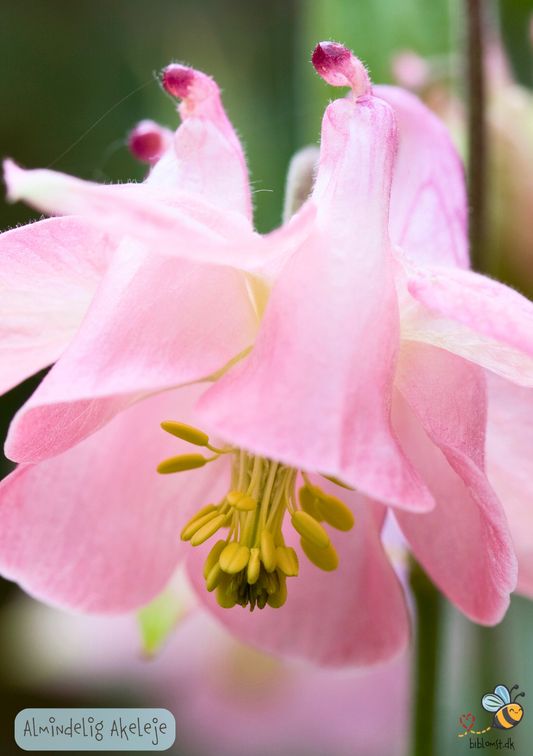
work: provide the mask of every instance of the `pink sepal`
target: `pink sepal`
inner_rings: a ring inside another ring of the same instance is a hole
[[[484,432],[486,420],[486,392],[483,372],[471,363],[436,347],[412,342],[403,347],[395,383],[405,398],[396,396],[394,416],[397,430],[404,448],[424,478],[436,501],[435,510],[422,516],[396,510],[396,517],[417,559],[446,596],[472,620],[482,624],[495,624],[502,619],[509,604],[509,596],[516,586],[517,562],[505,514],[484,473]]]
[[[487,371],[486,375],[488,387],[489,405],[487,431],[486,453],[487,475],[503,505],[518,558],[518,576],[517,591],[533,599],[533,483],[531,473],[533,454],[533,390],[517,386],[496,375]]]
[[[74,336],[105,271],[117,243],[110,237],[90,227],[83,219],[74,217],[48,219],[10,230],[0,236],[0,337],[2,344],[0,355],[0,393],[4,392],[36,372],[56,361]]]
[[[116,254],[85,319],[69,347],[13,421],[6,444],[6,454],[17,462],[38,462],[66,451],[102,427],[125,408],[153,393],[203,379],[218,371],[241,352],[253,344],[257,326],[257,317],[248,294],[245,278],[241,272],[229,267],[194,265],[186,261],[150,254],[130,240],[125,240]]]
[[[208,503],[217,503],[227,490],[229,480],[228,459],[222,459],[203,469],[167,476],[157,475],[156,466],[163,458],[189,451],[191,446],[162,431],[160,421],[167,419],[179,419],[194,425],[191,408],[202,387],[194,386],[152,397],[125,412],[98,433],[64,454],[41,464],[21,466],[0,484],[0,568],[5,576],[20,583],[28,593],[56,606],[83,611],[109,614],[130,611],[150,601],[166,584],[189,545],[180,541],[180,530],[195,510]]]

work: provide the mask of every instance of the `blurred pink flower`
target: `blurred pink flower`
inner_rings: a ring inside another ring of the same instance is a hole
[[[405,656],[372,672],[323,670],[267,656],[235,641],[206,611],[199,611],[184,621],[161,654],[149,662],[138,658],[138,639],[135,624],[130,618],[96,618],[67,615],[25,599],[13,603],[4,619],[4,634],[12,652],[6,673],[26,689],[47,693],[59,692],[75,706],[80,696],[114,693],[117,699],[126,691],[131,705],[159,706],[169,709],[176,718],[179,752],[212,753],[221,756],[267,756],[298,753],[326,753],[330,756],[403,756],[407,751],[410,711],[409,658]]]
[[[488,91],[487,115],[489,135],[489,176],[487,246],[491,273],[517,287],[531,298],[533,294],[533,223],[531,215],[531,208],[533,201],[533,96],[530,90],[517,84],[514,80],[502,46],[494,44],[489,48],[486,60]]]
[[[429,63],[423,58],[412,51],[406,50],[395,55],[392,61],[392,69],[395,80],[405,88],[415,91],[422,89],[428,82],[430,71]]]
[[[488,164],[485,267],[492,275],[511,284],[531,297],[533,293],[533,224],[530,210],[533,200],[533,96],[531,91],[515,82],[502,44],[494,37],[488,47],[485,58],[485,68],[487,83],[487,105],[486,114],[488,138]],[[466,158],[467,146],[467,115],[465,106],[456,93],[462,89],[462,84],[454,79],[463,76],[459,65],[439,57],[424,59],[412,52],[403,52],[392,60],[393,75],[400,85],[417,93],[424,101],[446,124],[460,153]],[[425,70],[425,76],[414,74]]]
[[[8,303],[4,316],[9,353],[18,357],[4,375],[6,388],[57,358],[57,363],[13,421],[7,443],[9,457],[22,463],[2,485],[0,560],[3,572],[34,594],[54,604],[95,612],[126,612],[151,600],[163,587],[187,549],[177,535],[195,506],[219,500],[215,524],[225,524],[230,459],[219,455],[205,471],[158,479],[153,472],[161,457],[190,448],[158,430],[160,420],[174,419],[203,426],[245,452],[234,452],[252,472],[250,486],[263,502],[247,516],[233,512],[233,534],[251,547],[262,526],[275,537],[274,546],[297,545],[296,531],[280,532],[286,507],[299,527],[306,553],[329,549],[329,537],[316,520],[297,509],[294,490],[298,470],[311,472],[308,492],[316,494],[317,471],[361,489],[351,493],[326,480],[321,519],[334,524],[332,493],[356,514],[356,530],[334,536],[340,564],[334,575],[304,561],[284,607],[252,614],[220,607],[203,585],[204,546],[193,550],[188,565],[199,596],[236,635],[266,650],[330,665],[372,664],[401,652],[408,640],[408,619],[402,591],[379,539],[388,504],[392,507],[414,554],[445,595],[473,620],[491,625],[503,617],[516,579],[516,563],[505,515],[483,471],[487,404],[483,367],[524,387],[533,385],[533,306],[516,292],[468,270],[465,191],[461,164],[441,123],[412,95],[391,87],[372,88],[363,65],[342,46],[323,42],[313,56],[314,67],[329,83],[353,88],[351,98],[332,102],[323,120],[320,162],[312,197],[289,224],[263,239],[252,231],[250,194],[242,149],[222,108],[216,84],[204,75],[176,64],[166,69],[163,85],[179,98],[183,124],[143,185],[98,186],[48,171],[23,171],[8,162],[6,174],[11,199],[23,198],[50,213],[77,213],[8,232],[1,238]],[[275,602],[282,603],[286,571],[277,560]],[[252,593],[256,583],[241,569],[239,583]],[[231,489],[242,482],[234,461]],[[267,491],[278,491],[269,510]]]

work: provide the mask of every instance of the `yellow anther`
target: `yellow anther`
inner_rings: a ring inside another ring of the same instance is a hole
[[[272,535],[268,530],[264,529],[261,534],[261,544],[260,542],[261,557],[265,570],[269,573],[273,572],[276,567],[276,548]]]
[[[311,543],[304,538],[301,538],[300,542],[303,550],[308,559],[317,567],[325,571],[333,571],[338,568],[339,559],[336,551],[331,543],[326,549],[318,549]]]
[[[166,474],[190,470],[202,467],[209,461],[200,454],[186,454],[183,455],[167,458],[160,463],[157,468],[157,473]]]
[[[191,545],[194,547],[202,544],[218,531],[220,527],[222,527],[226,520],[226,515],[222,514],[217,516],[212,521],[208,522],[195,532],[191,539]]]
[[[240,544],[237,542],[232,542],[226,546],[220,556],[219,562],[222,569],[229,574],[235,574],[241,571],[247,566],[250,554],[249,548]]]
[[[258,504],[257,500],[249,496],[245,496],[238,500],[238,502],[233,507],[238,510],[247,512],[256,509]]]
[[[226,502],[232,506],[235,507],[240,500],[246,496],[245,492],[235,490],[229,492],[226,496]]]
[[[230,565],[233,558],[236,554],[240,548],[240,544],[236,541],[228,544],[227,543],[220,556],[224,553],[224,557],[222,561],[220,560],[222,569],[225,569],[225,566]]]
[[[216,588],[216,599],[218,604],[223,608],[230,608],[234,607],[236,602],[229,596],[227,594],[228,589],[233,578],[233,575],[224,575],[222,579]]]
[[[344,483],[336,477],[322,474],[320,474],[321,476],[322,477],[339,486],[345,489],[352,491],[356,490],[356,489]]]
[[[235,606],[263,609],[267,604],[273,608],[281,607],[287,599],[286,578],[299,575],[298,555],[293,548],[285,545],[283,529],[287,511],[292,518],[292,524],[301,537],[302,547],[309,560],[324,571],[334,570],[338,565],[338,557],[330,541],[328,533],[320,523],[324,521],[341,530],[349,530],[354,524],[353,514],[341,500],[327,494],[311,482],[306,472],[300,471],[305,483],[296,497],[297,469],[234,447],[212,448],[207,435],[184,423],[166,422],[161,424],[164,430],[184,440],[211,450],[215,456],[206,458],[199,454],[187,454],[165,460],[158,468],[160,472],[175,472],[200,467],[226,453],[232,455],[231,489],[219,505],[210,504],[199,510],[185,525],[180,537],[195,547],[212,538],[219,529],[230,526],[229,537],[219,536],[212,539],[213,544],[204,563],[203,574],[208,592],[215,592],[218,604],[225,609]]]
[[[209,513],[214,511],[218,511],[218,508],[212,504],[208,504],[203,507],[199,510],[196,513],[192,518],[190,518],[189,522],[192,522]]]
[[[207,580],[209,574],[214,566],[218,563],[220,555],[226,546],[228,544],[223,540],[218,540],[212,548],[207,557],[204,566],[203,573],[203,577]]]
[[[322,549],[326,549],[330,544],[329,536],[322,526],[306,512],[298,511],[293,514],[291,521],[293,526],[297,532],[311,543],[317,548]]]
[[[212,592],[219,584],[226,574],[219,565],[218,561],[212,568],[209,573],[206,579],[206,588],[208,592]]]
[[[206,446],[209,441],[209,437],[201,431],[191,426],[182,423],[171,421],[166,421],[161,423],[161,427],[167,432],[181,439],[198,446]]]
[[[248,584],[252,585],[256,583],[259,577],[261,564],[259,549],[253,547],[250,552],[250,558],[248,563],[247,574],[247,580]]]
[[[354,525],[354,517],[350,509],[340,500],[333,496],[325,495],[317,499],[317,508],[326,522],[336,529],[343,531],[349,531]]]
[[[310,515],[316,520],[320,522],[323,520],[316,506],[317,498],[314,491],[307,486],[304,486],[299,489],[299,501],[303,511],[307,512]]]
[[[241,491],[230,491],[226,497],[226,502],[239,511],[253,511],[257,506],[259,502]]]
[[[280,585],[279,590],[275,593],[269,595],[267,601],[268,605],[272,608],[279,608],[285,604],[287,597],[287,591],[286,582],[284,576],[280,575],[279,580]]]
[[[188,542],[196,532],[203,526],[218,516],[218,509],[213,506],[213,508],[201,517],[196,516],[190,520],[181,532],[181,539]]]
[[[299,564],[297,555],[295,551],[292,547],[280,546],[276,550],[276,554],[277,570],[282,572],[287,576],[297,576],[299,571]]]

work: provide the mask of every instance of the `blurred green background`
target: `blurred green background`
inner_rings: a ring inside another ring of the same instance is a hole
[[[300,147],[318,141],[321,117],[329,98],[340,96],[316,75],[309,61],[316,42],[326,38],[345,43],[368,65],[374,83],[392,82],[391,58],[406,48],[422,56],[459,61],[466,29],[460,0],[194,0],[77,0],[2,0],[0,7],[0,101],[0,152],[26,167],[49,167],[94,181],[141,180],[146,170],[129,155],[124,141],[128,132],[140,119],[151,118],[173,129],[179,124],[174,102],[160,89],[156,74],[171,61],[184,61],[212,75],[223,89],[223,103],[245,146],[255,194],[256,226],[261,233],[272,229],[280,223],[285,175],[290,156]],[[493,630],[478,630],[449,609],[448,618],[455,637],[455,648],[443,647],[441,658],[447,675],[443,683],[438,754],[456,754],[458,714],[478,703],[481,681],[490,687],[498,673],[509,686],[517,682],[533,696],[533,611],[530,602],[517,598],[504,624]],[[533,0],[503,0],[488,7],[491,27],[500,30],[517,81],[527,87],[533,86],[533,61],[528,29]],[[128,703],[124,695],[101,694],[96,701],[82,693],[77,701],[46,698],[46,690],[32,690],[23,679],[3,679],[0,695],[0,750],[3,755],[18,752],[11,735],[13,718],[20,709],[30,706]],[[37,376],[1,398],[0,419],[5,434],[10,418],[38,382]],[[9,205],[0,205],[0,229],[6,229],[39,216],[22,204]],[[2,613],[17,599],[17,587],[3,581],[1,588]],[[533,739],[533,716],[526,716],[520,732],[524,755]],[[0,655],[10,656],[10,645],[3,635],[0,613]],[[462,94],[460,65],[453,84],[458,95]],[[6,475],[11,465],[4,459],[1,471]]]

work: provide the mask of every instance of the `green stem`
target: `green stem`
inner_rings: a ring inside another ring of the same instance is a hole
[[[467,32],[467,72],[468,94],[468,179],[470,212],[469,227],[470,249],[472,269],[482,272],[486,272],[485,246],[486,242],[487,161],[487,133],[485,113],[486,109],[486,92],[484,58],[484,0],[466,0]]]
[[[416,603],[417,613],[417,620],[415,664],[415,681],[413,723],[413,756],[432,756],[434,743],[435,712],[437,693],[437,655],[442,614],[442,596],[417,562],[413,559],[411,563],[410,582]]]

